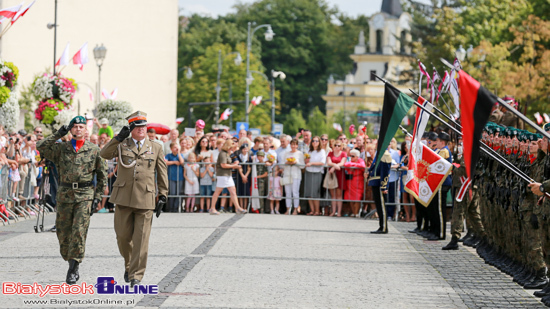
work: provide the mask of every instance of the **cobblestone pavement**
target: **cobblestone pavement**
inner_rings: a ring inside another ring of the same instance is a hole
[[[269,215],[247,215],[165,214],[153,220],[148,263],[143,284],[157,284],[161,293],[157,295],[58,295],[41,298],[36,296],[0,294],[0,308],[56,308],[69,307],[68,301],[83,301],[85,305],[71,304],[71,308],[120,308],[124,307],[159,308],[427,308],[545,308],[536,298],[511,281],[510,277],[487,265],[470,250],[462,248],[457,251],[445,252],[440,249],[444,242],[428,242],[406,231],[414,226],[410,223],[390,223],[389,235],[375,235],[368,233],[377,228],[377,221],[345,218]],[[64,280],[68,264],[61,259],[55,233],[33,233],[34,222],[28,220],[0,228],[0,278],[3,283],[10,281],[26,284],[61,284]],[[86,256],[80,268],[80,282],[96,285],[98,276],[113,276],[118,283],[123,284],[123,261],[117,250],[112,214],[93,215],[88,236]],[[53,226],[54,214],[46,217],[45,229]],[[42,304],[29,305],[24,302],[31,300],[45,300]]]

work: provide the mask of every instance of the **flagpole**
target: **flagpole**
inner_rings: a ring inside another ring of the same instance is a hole
[[[497,100],[499,104],[500,104],[510,111],[516,116],[535,129],[535,130],[546,138],[550,140],[550,134],[545,131],[520,112],[505,102],[499,97],[497,97]],[[445,65],[451,68],[453,68],[453,66],[446,60],[442,58],[440,58],[441,62]]]
[[[507,168],[512,172],[522,179],[529,183],[534,183],[536,182],[532,179],[524,175],[517,172],[499,159],[489,152],[484,148],[479,148],[483,151],[493,159]],[[458,130],[430,111],[420,104],[416,102],[414,102],[415,105],[420,108],[441,123],[445,125],[457,134],[461,135],[462,137],[462,133]],[[379,79],[385,83],[389,83],[387,81],[375,74],[371,74],[374,76]],[[546,193],[549,197],[550,197],[550,193]]]
[[[507,159],[503,157],[497,152],[493,149],[481,141],[480,140],[480,144],[483,149],[487,152],[491,152],[492,155],[500,159],[499,163],[505,165],[509,168],[507,169],[512,169],[516,171],[518,173],[523,175],[524,177],[528,178],[530,177],[514,165],[510,163]],[[437,107],[433,106],[434,110],[445,117],[447,119],[459,129],[462,129],[462,126],[459,124],[449,116],[439,109]],[[419,97],[422,97],[417,94],[417,93],[410,89],[409,89],[413,94]],[[462,135],[461,132],[460,135]]]

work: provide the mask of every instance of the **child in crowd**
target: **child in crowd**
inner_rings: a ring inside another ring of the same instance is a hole
[[[98,132],[98,136],[101,136],[102,134],[106,134],[108,137],[112,139],[114,137],[114,133],[112,128],[109,124],[109,120],[106,118],[102,118],[102,119],[98,121],[97,118],[94,118],[94,121],[96,125],[97,125],[99,129]]]
[[[13,164],[10,164],[9,179],[10,179],[12,183],[11,192],[12,199],[18,202],[19,200],[17,197],[17,193],[18,183],[21,179],[18,167],[15,163],[11,163]]]
[[[256,156],[259,164],[257,166],[256,164],[257,181],[257,185],[259,194],[262,195],[265,190],[268,175],[268,171],[267,167],[264,163],[265,155],[264,151],[260,150],[256,153]],[[265,198],[261,197],[260,199],[259,197],[260,205],[260,213],[265,213]]]
[[[168,167],[169,191],[169,195],[178,196],[180,195],[183,187],[182,184],[184,179],[183,172],[184,159],[182,154],[179,153],[179,144],[173,141],[170,145],[171,152],[165,156],[166,163]],[[183,201],[178,197],[169,197],[168,200],[168,204],[166,207],[166,212],[178,212],[179,208]]]
[[[186,203],[186,212],[192,212],[194,208],[195,202],[195,195],[199,193],[199,167],[196,163],[196,158],[195,153],[191,152],[188,157],[188,163],[185,167],[184,177],[186,181],[185,186],[185,194],[188,195]]]
[[[200,169],[200,196],[210,196],[208,198],[200,197],[200,212],[203,212],[204,206],[204,201],[206,198],[207,211],[210,212],[210,207],[212,191],[212,183],[214,175],[214,169],[211,164],[203,164]],[[211,163],[211,157],[204,157],[203,162],[207,163]]]

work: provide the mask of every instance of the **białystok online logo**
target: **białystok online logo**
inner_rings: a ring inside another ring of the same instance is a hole
[[[42,285],[35,282],[32,284],[23,284],[19,282],[2,282],[2,294],[7,295],[38,295],[39,297],[43,297],[51,295],[68,295],[105,294],[158,294],[158,285],[136,285],[132,288],[128,285],[118,285],[113,276],[102,276],[97,278],[97,282],[95,286],[84,282],[78,285],[69,285],[65,283],[61,284],[54,284]]]

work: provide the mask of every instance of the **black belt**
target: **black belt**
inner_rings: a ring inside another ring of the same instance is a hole
[[[83,182],[79,183],[77,182],[73,183],[69,183],[61,182],[60,185],[62,187],[68,187],[74,189],[89,187],[93,185],[93,182],[91,181],[87,181],[89,182]]]

